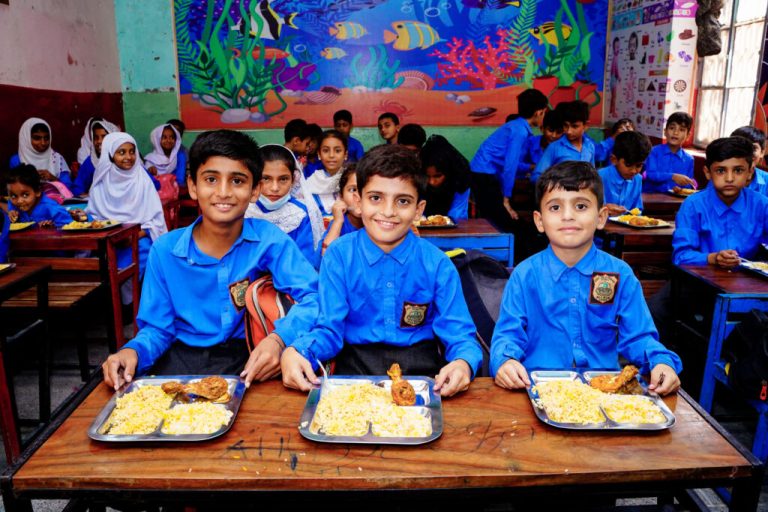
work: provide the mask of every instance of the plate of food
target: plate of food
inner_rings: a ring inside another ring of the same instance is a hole
[[[94,420],[88,432],[89,437],[95,440],[111,442],[201,441],[219,437],[230,429],[236,418],[245,390],[244,382],[236,376],[207,376],[181,375],[177,376],[153,376],[136,379],[115,394]]]
[[[764,277],[768,277],[768,262],[756,261],[752,261],[741,258],[740,261],[740,265],[741,267],[758,274]]]
[[[414,221],[414,224],[419,228],[427,228],[431,229],[435,228],[439,229],[446,228],[453,228],[457,227],[456,223],[450,217],[442,215],[432,215],[428,216],[422,216],[421,219]]]
[[[37,223],[35,222],[15,222],[10,224],[10,232],[14,232],[24,230],[29,228],[35,225]]]
[[[73,221],[60,227],[62,230],[71,231],[96,231],[110,229],[121,225],[121,222],[113,220],[95,220],[93,221],[85,222]]]
[[[428,443],[440,437],[443,427],[441,396],[433,391],[434,379],[420,376],[401,377],[398,365],[393,365],[388,372],[390,376],[334,376],[323,386],[317,386],[311,390],[300,419],[299,430],[302,436],[313,441],[331,443],[413,445]]]
[[[675,423],[675,415],[659,397],[649,392],[636,367],[629,365],[620,371],[587,371],[582,373],[568,370],[534,371],[530,374],[532,385],[527,391],[537,417],[543,422],[558,428],[577,430],[661,430],[671,428]]]
[[[626,214],[617,216],[609,217],[610,221],[638,229],[652,229],[670,227],[671,225],[667,222],[663,220],[641,215],[633,215],[631,212]]]
[[[666,191],[670,194],[679,197],[688,197],[700,191],[699,190],[690,188],[685,188],[676,186]]]
[[[16,265],[15,263],[3,263],[5,264],[0,264],[0,274],[3,274],[10,271],[17,266]]]

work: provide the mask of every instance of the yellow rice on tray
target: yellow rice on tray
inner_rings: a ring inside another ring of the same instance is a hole
[[[126,435],[149,434],[155,431],[160,423],[166,410],[170,407],[173,397],[163,392],[160,386],[143,386],[138,389],[117,398],[115,408],[102,429],[102,433],[113,435]]]
[[[602,405],[607,415],[614,421],[621,423],[662,423],[667,420],[660,408],[649,399],[645,397],[637,395],[607,395],[603,398]]]
[[[175,435],[192,434],[212,434],[228,423],[234,414],[223,406],[207,402],[197,402],[186,404],[178,404],[164,413],[164,424],[161,429],[162,433]]]
[[[426,437],[432,433],[431,421],[415,410],[393,404],[391,393],[387,390],[369,383],[338,385],[330,388],[321,398],[316,410],[311,429],[316,432],[321,431],[324,435],[343,436],[362,436],[367,434],[370,423],[374,435],[381,437]]]

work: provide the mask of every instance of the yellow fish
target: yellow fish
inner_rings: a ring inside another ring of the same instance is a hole
[[[343,49],[335,47],[325,47],[320,53],[321,56],[329,60],[340,59],[347,55],[347,54]]]
[[[353,22],[336,22],[333,26],[329,28],[329,34],[335,36],[337,40],[355,39],[359,39],[368,33],[366,29],[360,24]]]
[[[389,43],[394,42],[393,47],[395,49],[405,51],[417,48],[426,49],[442,40],[436,30],[426,23],[415,21],[396,21],[391,24],[395,32],[384,30],[384,39],[385,43]]]
[[[557,35],[555,31],[555,26],[554,22],[546,22],[539,26],[529,29],[529,33],[537,39],[541,45],[545,40],[549,45],[558,46]],[[562,24],[561,26],[563,38],[567,40],[573,29],[568,25]]]

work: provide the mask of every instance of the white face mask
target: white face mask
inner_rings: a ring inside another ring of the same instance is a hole
[[[286,204],[291,198],[291,194],[288,193],[276,201],[272,201],[264,195],[259,195],[258,201],[261,205],[269,211],[274,211],[280,208]]]

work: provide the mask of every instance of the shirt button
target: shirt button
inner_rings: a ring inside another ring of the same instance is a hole
[[[386,286],[389,288],[393,288],[393,286],[394,286],[392,282],[387,282]]]
[[[570,298],[570,303],[575,304],[576,302],[576,298],[572,298],[574,297]]]

